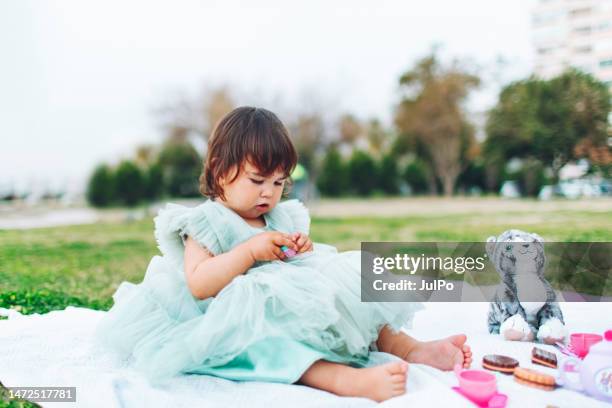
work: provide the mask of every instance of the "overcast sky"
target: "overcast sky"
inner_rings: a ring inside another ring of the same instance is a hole
[[[470,100],[470,110],[484,110],[494,103],[498,84],[530,73],[533,64],[529,25],[530,0],[500,1],[483,0],[371,1],[332,1],[312,0],[305,2],[274,0],[255,1],[69,1],[5,0],[0,3],[0,186],[15,182],[59,183],[85,179],[95,164],[129,156],[137,144],[161,140],[159,125],[151,110],[172,94],[182,92],[195,96],[205,86],[227,84],[241,96],[237,103],[261,103],[270,107],[285,106],[296,109],[309,98],[322,101],[323,105],[338,113],[351,112],[363,119],[376,116],[388,122],[397,97],[397,77],[435,44],[442,44],[443,56],[469,58],[478,63],[488,85]],[[507,62],[500,78],[494,79],[495,60],[501,55]]]

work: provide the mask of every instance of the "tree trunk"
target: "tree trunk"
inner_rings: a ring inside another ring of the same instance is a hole
[[[438,194],[438,189],[436,177],[434,171],[430,167],[426,173],[426,177],[428,189],[429,194],[434,196]]]
[[[453,195],[456,178],[456,176],[448,175],[448,174],[442,177],[443,190],[444,194],[445,197],[449,197]]]

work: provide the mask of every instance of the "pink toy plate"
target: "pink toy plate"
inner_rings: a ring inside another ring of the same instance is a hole
[[[488,402],[484,404],[480,404],[474,401],[468,396],[458,387],[454,386],[452,389],[479,407],[486,408],[505,408],[507,404],[507,399],[508,399],[507,395],[498,392],[492,396]]]

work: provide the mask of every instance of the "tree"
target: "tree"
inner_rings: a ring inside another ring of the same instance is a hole
[[[403,179],[408,183],[411,189],[414,194],[418,194],[425,193],[428,189],[428,183],[429,185],[427,174],[427,165],[423,161],[418,159],[414,159],[407,164],[402,175]]]
[[[357,119],[357,118],[350,114],[345,114],[340,117],[339,123],[339,130],[340,142],[346,144],[350,146],[354,146],[358,139],[362,136],[363,128],[361,124]]]
[[[520,173],[519,186],[523,194],[527,196],[537,196],[543,185],[546,184],[546,178],[543,164],[538,160],[531,158],[522,162],[522,167]]]
[[[321,116],[315,112],[308,114],[302,114],[298,116],[295,122],[290,125],[291,130],[290,134],[299,156],[300,162],[316,180],[318,171],[315,167],[316,159],[324,141],[325,131],[325,127]]]
[[[158,163],[152,163],[146,170],[145,184],[146,184],[144,196],[148,199],[153,200],[160,198],[164,191],[164,186],[163,171],[162,166]]]
[[[405,133],[397,136],[391,148],[391,154],[395,157],[400,157],[409,154],[409,164],[415,162],[415,172],[410,173],[419,179],[423,177],[427,191],[430,195],[434,195],[438,194],[438,181],[436,177],[429,152],[425,144],[420,141],[414,134]],[[405,180],[413,187],[410,181],[407,179]],[[418,191],[420,193],[425,191]]]
[[[193,136],[201,138],[205,142],[207,142],[217,122],[226,114],[236,107],[233,96],[227,86],[220,86],[216,87],[205,87],[198,97],[192,98],[187,95],[180,93],[170,98],[170,100],[162,104],[153,111],[158,116],[163,127],[168,130],[169,138],[188,140]]]
[[[236,107],[234,100],[228,87],[223,86],[204,93],[205,97],[203,105],[203,115],[205,119],[205,127],[204,132],[205,136],[204,140],[208,140],[217,123],[228,113]]]
[[[473,127],[467,122],[462,106],[470,91],[479,85],[479,78],[467,72],[456,61],[448,67],[441,66],[434,53],[418,62],[415,67],[402,75],[400,79],[400,89],[404,95],[395,113],[395,123],[400,131],[400,137],[414,138],[414,142],[410,143],[422,152],[421,158],[430,165],[434,174],[442,183],[444,194],[448,196],[452,195],[457,178],[469,161],[471,149],[475,143]]]
[[[543,102],[551,105],[551,110],[559,108],[558,115],[559,121],[554,124],[555,135],[548,140],[542,140],[540,158],[551,160],[553,164],[553,170],[557,176],[559,169],[569,161],[580,157],[576,148],[580,143],[590,143],[594,148],[607,146],[608,136],[608,118],[611,108],[610,95],[607,85],[590,74],[571,69],[550,81],[553,99],[548,99]],[[556,107],[555,101],[560,101],[560,108]]]
[[[201,159],[194,147],[188,142],[182,143],[167,141],[162,148],[159,157],[159,164],[162,169],[162,173],[165,184],[164,190],[171,196],[176,197],[194,197],[199,195],[199,176],[201,172]]]
[[[86,195],[88,202],[95,207],[105,207],[111,204],[114,199],[114,179],[112,171],[107,165],[100,165],[96,167],[89,180]]]
[[[612,149],[610,146],[606,145],[595,146],[591,140],[587,139],[582,139],[576,146],[574,150],[576,157],[587,157],[591,165],[590,171],[595,171],[599,170],[606,179],[612,177]]]
[[[144,167],[149,166],[155,159],[157,154],[155,145],[143,144],[136,147],[135,157],[135,161],[138,166]]]
[[[485,169],[484,164],[482,158],[478,158],[471,161],[467,168],[462,172],[457,181],[457,185],[462,189],[467,192],[474,188],[477,188],[483,191],[487,188],[486,183]]]
[[[336,197],[346,193],[348,189],[348,178],[347,169],[336,147],[333,144],[329,149],[323,160],[320,173],[316,181],[317,187],[321,193],[323,195]]]
[[[606,145],[608,134],[608,115],[610,111],[609,93],[607,87],[589,74],[572,69],[550,80],[544,80],[534,77],[512,83],[505,87],[500,94],[498,103],[490,112],[486,125],[487,137],[484,146],[484,157],[496,157],[492,160],[518,158],[530,161],[537,160],[551,168],[555,179],[557,179],[559,170],[569,161],[582,157],[589,157],[593,149],[609,149]]]
[[[390,148],[389,143],[391,139],[391,135],[386,131],[378,119],[371,119],[368,123],[366,133],[370,150],[375,156],[380,156],[383,152]]]
[[[387,153],[380,161],[379,178],[379,186],[383,192],[387,194],[394,195],[399,193],[399,173],[397,163],[395,157]]]
[[[116,171],[115,178],[115,196],[120,203],[129,206],[134,206],[144,198],[145,186],[145,179],[139,167],[133,161],[122,161],[119,165]]]
[[[356,150],[351,157],[348,164],[349,181],[352,189],[359,195],[366,196],[372,193],[377,186],[377,181],[379,180],[375,161],[366,153],[360,150]]]

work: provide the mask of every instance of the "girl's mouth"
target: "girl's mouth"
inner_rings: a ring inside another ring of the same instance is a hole
[[[263,210],[268,209],[269,205],[267,204],[260,204],[256,206],[259,210]]]

